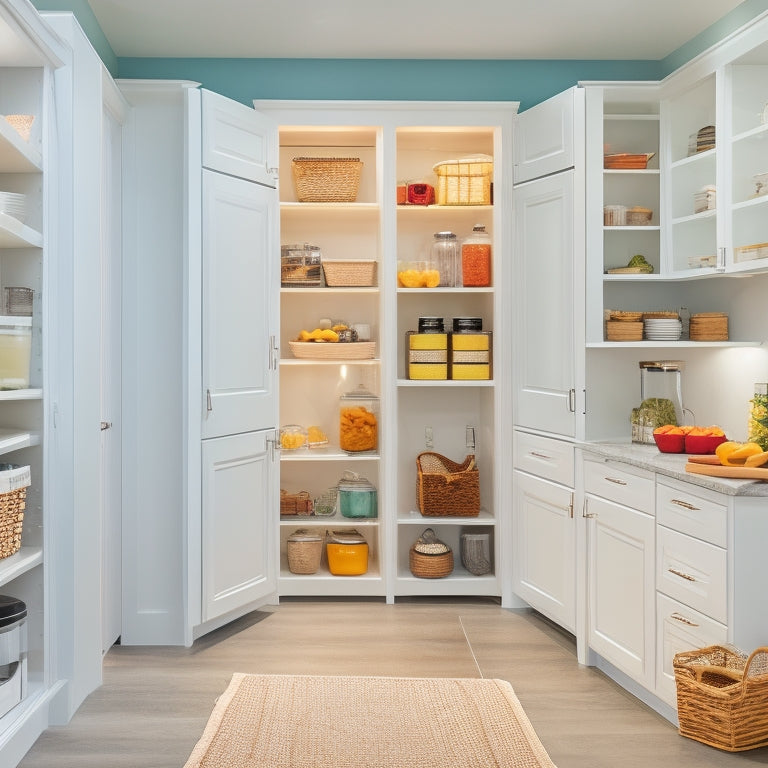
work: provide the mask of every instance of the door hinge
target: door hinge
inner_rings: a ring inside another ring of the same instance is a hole
[[[270,354],[269,365],[270,369],[274,370],[278,370],[279,364],[279,347],[275,335],[270,335]]]
[[[572,491],[570,495],[570,500],[568,508],[569,518],[572,519],[574,518],[574,494]]]
[[[280,448],[280,444],[278,438],[278,430],[273,430],[270,436],[266,438],[266,442],[268,447],[271,462],[275,462]]]
[[[101,421],[100,424],[100,430],[103,431],[110,429],[112,426],[112,422],[105,421]]]
[[[596,513],[591,513],[587,512],[587,508],[588,502],[587,498],[585,498],[583,503],[582,510],[582,517],[588,519],[597,517]]]

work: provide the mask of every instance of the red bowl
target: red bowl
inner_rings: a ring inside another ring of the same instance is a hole
[[[660,451],[666,453],[680,453],[684,452],[685,442],[685,435],[681,434],[654,434],[653,437]]]
[[[689,454],[699,454],[703,455],[710,454],[714,454],[716,449],[719,445],[728,439],[724,436],[702,435],[685,435],[685,452]]]

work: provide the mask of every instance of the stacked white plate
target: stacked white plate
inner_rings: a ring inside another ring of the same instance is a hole
[[[26,196],[23,194],[6,192],[0,191],[0,212],[4,213],[17,219],[23,222],[25,217]]]
[[[643,320],[644,326],[644,334],[646,339],[658,341],[674,341],[680,339],[682,331],[682,324],[679,319],[665,318],[648,318]]]

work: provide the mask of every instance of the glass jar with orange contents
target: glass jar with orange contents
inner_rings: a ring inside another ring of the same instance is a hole
[[[376,451],[378,443],[378,421],[379,399],[361,385],[356,390],[344,394],[340,399],[340,432],[339,443],[341,450],[355,453],[367,451]]]
[[[464,287],[487,287],[491,285],[491,240],[484,225],[479,224],[474,226],[472,234],[463,241],[461,250],[462,280]]]

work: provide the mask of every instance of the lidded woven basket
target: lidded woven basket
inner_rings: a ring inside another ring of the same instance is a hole
[[[427,528],[409,549],[409,567],[412,574],[419,578],[442,578],[452,573],[454,565],[453,551],[449,546],[439,539],[432,528]]]

